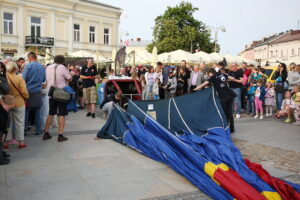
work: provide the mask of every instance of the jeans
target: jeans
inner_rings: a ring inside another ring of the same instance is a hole
[[[241,113],[241,88],[232,88],[232,89],[235,93],[237,95],[234,99],[234,105],[236,108],[236,113],[239,114]]]
[[[277,111],[281,110],[281,108],[283,100],[283,92],[275,92],[275,96],[276,104]]]
[[[149,100],[149,98],[153,91],[153,84],[149,84],[148,83],[147,88],[146,100]]]
[[[154,95],[153,101],[154,100],[159,100],[160,99],[159,95]]]
[[[44,131],[46,122],[49,112],[49,96],[47,94],[43,94],[42,97],[42,105],[40,110],[41,116],[41,120],[40,127],[42,131],[43,129]]]
[[[102,109],[105,113],[109,113],[107,114],[110,115],[113,109],[113,102],[108,102],[103,105]]]
[[[255,104],[253,100],[249,98],[251,97],[248,96],[248,102],[247,106],[248,114],[252,114],[250,113],[255,114]]]
[[[29,122],[29,114],[32,109],[34,111],[35,125],[36,128],[35,131],[36,134],[42,134],[41,125],[41,107],[28,107],[26,108],[25,123],[25,131],[27,131],[27,129]]]

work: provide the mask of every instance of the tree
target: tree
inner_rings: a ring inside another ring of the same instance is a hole
[[[159,16],[155,20],[155,25],[153,29],[153,42],[147,46],[148,52],[152,52],[153,47],[156,46],[158,50],[158,53],[168,52],[180,49],[187,51],[194,50],[198,48],[209,53],[213,51],[214,47],[214,43],[210,42],[210,33],[206,28],[204,23],[195,19],[193,15],[198,9],[188,2],[181,2],[180,4],[174,7],[168,7],[164,14]]]

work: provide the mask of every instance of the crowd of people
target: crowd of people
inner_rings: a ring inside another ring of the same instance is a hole
[[[102,81],[93,60],[88,58],[85,66],[66,66],[64,56],[55,56],[53,64],[43,65],[37,61],[37,55],[33,52],[29,52],[26,65],[24,58],[20,58],[14,63],[11,57],[6,57],[0,65],[0,165],[9,163],[9,155],[2,150],[14,145],[21,149],[26,147],[24,137],[34,124],[35,135],[42,135],[42,140],[48,140],[52,138],[51,129],[58,125],[58,142],[63,142],[69,139],[64,134],[65,118],[68,112],[86,108],[87,112],[86,117],[96,118],[95,109],[97,101],[105,113],[111,114],[113,103],[118,103],[122,98],[122,93],[118,92],[107,96],[100,103],[97,93],[97,85]],[[234,118],[239,119],[243,112],[256,118],[262,119],[271,116],[275,118],[287,117],[284,122],[300,125],[300,65],[291,64],[289,72],[284,62],[280,64],[274,75],[275,83],[270,82],[262,67],[244,64],[240,66],[233,62],[228,68],[223,61],[210,67],[203,64],[190,66],[183,59],[179,66],[171,66],[158,62],[156,66],[145,67],[141,66],[121,69],[119,76],[126,76],[140,81],[142,88],[142,100],[159,100],[184,95],[213,85],[220,100],[221,104],[230,126],[230,131],[234,133]],[[58,88],[70,94],[70,100],[66,102],[54,97],[50,91]],[[110,70],[108,78],[115,77],[114,71]]]
[[[87,108],[87,117],[95,118],[95,106],[97,97],[96,90],[96,83],[99,78],[98,73],[92,59],[87,60],[87,65],[82,67],[76,66],[65,66],[65,57],[60,55],[55,56],[53,64],[43,65],[37,61],[37,56],[34,52],[30,52],[27,59],[28,63],[25,64],[25,58],[19,58],[15,63],[9,55],[0,64],[0,157],[0,164],[9,164],[9,155],[2,150],[16,145],[21,149],[26,148],[24,137],[34,124],[34,130],[36,135],[42,135],[42,140],[47,140],[51,139],[50,128],[55,128],[58,124],[58,142],[63,142],[69,139],[64,135],[65,118],[70,111],[76,111],[85,107]],[[70,99],[66,102],[61,100],[50,95],[51,87],[58,92],[59,88],[69,95]]]

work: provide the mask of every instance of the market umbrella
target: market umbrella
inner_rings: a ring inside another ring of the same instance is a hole
[[[180,49],[169,53],[168,52],[170,59],[170,63],[179,63],[182,61],[180,60],[185,60],[186,62],[195,63],[199,63],[199,61],[198,57],[190,53]]]
[[[218,53],[214,52],[215,53],[210,53],[209,55],[212,63],[217,63],[223,61],[223,56]]]
[[[157,61],[158,61],[157,49],[158,48],[154,47],[152,53],[152,60],[151,64],[152,66],[156,66]]]
[[[200,62],[209,63],[211,62],[211,59],[209,54],[202,51],[198,52],[193,54],[193,55],[198,57]]]

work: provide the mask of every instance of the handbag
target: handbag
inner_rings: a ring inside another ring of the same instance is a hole
[[[56,86],[56,73],[57,65],[55,65],[54,68],[54,86],[51,86],[49,90],[48,96],[59,102],[64,103],[68,103],[71,99],[71,94],[70,94],[62,89],[57,87]]]
[[[280,93],[284,92],[284,83],[282,82],[276,82],[275,85],[275,90],[276,92],[280,92]]]

